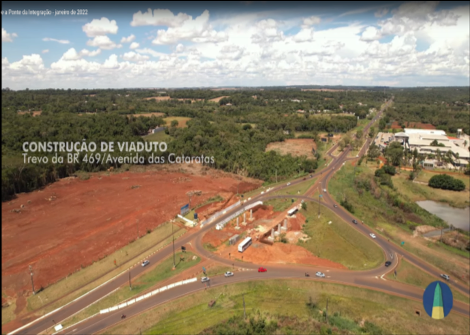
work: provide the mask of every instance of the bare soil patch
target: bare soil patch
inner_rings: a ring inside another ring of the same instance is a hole
[[[219,102],[220,100],[224,98],[228,98],[230,96],[220,96],[222,97],[212,98],[214,99],[209,99],[209,101],[215,102]]]
[[[229,174],[209,169],[198,164],[183,164],[181,165],[144,167],[140,166],[132,167],[130,172],[91,174],[90,179],[66,178],[35,192],[19,194],[17,199],[2,204],[2,292],[8,297],[18,297],[31,290],[30,276],[28,266],[33,265],[35,288],[45,287],[123,247],[140,235],[175,217],[180,212],[180,207],[188,202],[187,191],[202,190],[201,196],[192,196],[191,205],[195,206],[221,194],[227,197],[236,193],[238,180]],[[240,186],[242,190],[258,188],[261,182],[250,179],[244,179]]]
[[[315,157],[312,152],[312,148],[316,150],[316,143],[311,139],[288,139],[282,142],[277,142],[269,143],[265,151],[271,151],[273,150],[278,152],[283,155],[291,154],[293,156],[306,156],[311,159]]]
[[[433,130],[437,128],[431,124],[427,124],[419,122],[405,122],[405,128],[411,128],[424,129]],[[396,121],[392,123],[391,128],[394,129],[402,129],[400,125],[399,125],[397,121]]]

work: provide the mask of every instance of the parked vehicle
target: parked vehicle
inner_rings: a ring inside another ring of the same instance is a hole
[[[258,270],[258,272],[267,272],[267,269],[262,267],[259,267]]]
[[[321,272],[317,272],[316,275],[316,276],[321,278],[325,278],[325,274]]]
[[[224,276],[227,277],[233,276],[234,274],[232,272],[228,271],[226,272],[225,272]]]
[[[141,265],[143,266],[141,267],[144,267],[148,265],[150,263],[148,262],[150,261],[147,260],[143,261]]]
[[[207,282],[211,280],[207,277],[202,277],[201,279],[201,283]]]
[[[440,274],[441,277],[448,281],[450,280],[450,277],[448,275],[444,274]]]
[[[393,263],[390,261],[386,261],[385,264],[386,267],[388,267]]]

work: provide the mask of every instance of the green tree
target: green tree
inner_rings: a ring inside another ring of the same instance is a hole
[[[302,204],[302,208],[303,210],[307,210],[307,206],[306,202],[303,202]]]
[[[400,166],[403,159],[403,148],[401,144],[397,142],[393,142],[386,148],[385,152],[385,156],[389,162],[390,161],[394,166]]]
[[[171,127],[177,127],[179,123],[177,120],[172,120],[171,123]]]

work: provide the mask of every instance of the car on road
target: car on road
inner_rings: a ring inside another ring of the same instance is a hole
[[[444,274],[440,274],[441,277],[448,281],[449,279],[450,281],[450,277],[448,275]]]
[[[390,266],[392,263],[391,261],[386,261],[385,264],[386,267]]]
[[[334,207],[337,208],[338,208],[338,205],[334,204]]]
[[[316,276],[321,278],[325,278],[325,274],[321,272],[317,272],[316,275]]]
[[[287,185],[288,186],[292,183],[288,182]]]
[[[312,176],[314,175],[310,175],[310,178],[314,177]]]
[[[259,267],[258,270],[258,272],[267,272],[267,269],[262,267]]]
[[[224,276],[227,277],[234,276],[234,274],[232,272],[228,271],[226,272],[225,272]]]
[[[326,189],[322,189],[324,190],[322,191],[326,193],[328,191]]]
[[[370,233],[370,236],[375,239],[376,237],[376,235],[372,233]]]
[[[352,221],[354,224],[358,224],[357,220],[353,219]]]
[[[148,262],[150,261],[147,260],[143,261],[141,265],[143,266],[141,267],[144,267],[148,265],[150,263]]]
[[[206,277],[202,277],[201,279],[201,283],[207,282],[210,281],[210,278]]]

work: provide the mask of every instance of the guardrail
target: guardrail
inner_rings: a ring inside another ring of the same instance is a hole
[[[182,281],[162,287],[146,294],[144,295],[112,307],[106,309],[100,310],[100,314],[104,314],[110,312],[123,308],[147,298],[159,293],[175,287],[195,282],[197,281],[197,278],[193,278],[191,279]]]
[[[240,205],[242,203],[239,201],[234,204],[212,215],[212,216],[205,220],[201,222],[201,227],[213,221],[224,214],[228,211]]]

